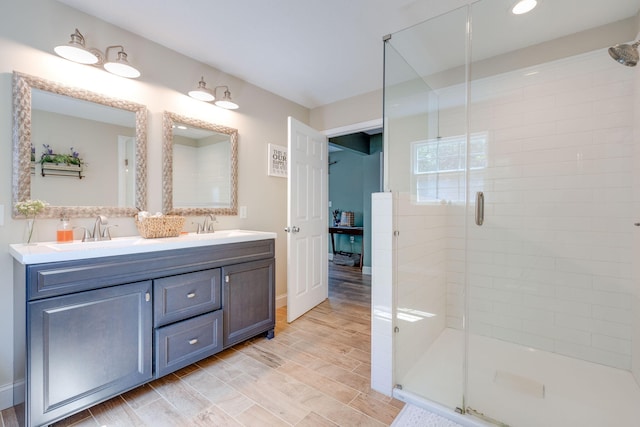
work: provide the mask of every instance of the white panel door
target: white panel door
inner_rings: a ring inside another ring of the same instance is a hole
[[[289,116],[288,121],[288,198],[287,245],[288,249],[287,290],[287,321],[291,322],[326,299],[328,295],[328,170],[328,142],[324,135]]]

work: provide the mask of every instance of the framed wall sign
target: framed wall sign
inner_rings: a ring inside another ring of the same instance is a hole
[[[268,175],[273,176],[287,178],[287,147],[272,144],[268,144]]]

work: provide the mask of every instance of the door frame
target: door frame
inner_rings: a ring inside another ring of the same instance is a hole
[[[327,138],[337,137],[360,132],[364,132],[375,129],[383,128],[383,120],[382,117],[377,119],[361,122],[321,131]],[[386,162],[386,157],[383,150],[383,164],[379,165],[381,166],[381,191],[384,191],[385,173],[387,169],[385,162]],[[363,267],[361,274],[371,274],[371,267]],[[329,253],[329,260],[331,260],[333,254]],[[330,188],[328,188],[327,194],[329,194]]]
[[[383,127],[383,119],[381,117],[376,119],[355,123],[348,125],[318,131],[323,134],[328,138],[335,137],[358,132],[363,132]],[[287,283],[287,294],[277,296],[277,300],[282,302],[277,304],[278,308],[286,305],[287,295],[289,291],[289,283]],[[383,165],[383,176],[386,169]],[[289,252],[288,244],[287,246],[286,251]],[[285,223],[288,221],[285,218]],[[328,198],[328,191],[327,196]]]

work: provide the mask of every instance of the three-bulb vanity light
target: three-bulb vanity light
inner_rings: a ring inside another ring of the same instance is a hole
[[[95,48],[86,48],[84,36],[76,28],[68,44],[56,46],[54,50],[58,55],[71,61],[83,64],[98,66],[102,66],[106,71],[119,76],[129,78],[136,78],[141,75],[140,71],[131,65],[129,63],[123,46],[119,45],[108,46],[105,50],[104,53]],[[110,59],[108,54],[115,49],[119,49],[116,54],[116,58]]]
[[[229,87],[225,85],[216,87],[212,90],[207,88],[203,77],[202,76],[196,88],[188,92],[189,96],[195,99],[206,102],[210,102],[214,101],[214,104],[222,108],[229,109],[235,109],[239,108],[238,104],[232,101]],[[222,99],[216,99],[216,91],[223,88],[225,89]]]

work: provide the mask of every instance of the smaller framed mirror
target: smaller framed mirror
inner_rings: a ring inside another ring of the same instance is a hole
[[[208,215],[237,215],[237,173],[238,129],[218,125],[168,112],[163,114],[163,213],[168,214],[189,216]]]

